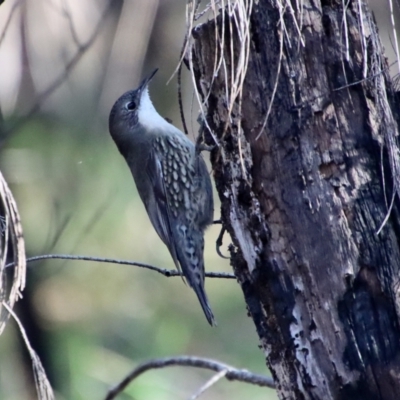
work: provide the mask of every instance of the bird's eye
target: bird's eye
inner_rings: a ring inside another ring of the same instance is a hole
[[[135,110],[137,108],[137,104],[135,102],[131,101],[132,102],[129,102],[126,106],[127,109],[131,111]]]

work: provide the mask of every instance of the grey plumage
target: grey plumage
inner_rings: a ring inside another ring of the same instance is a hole
[[[204,242],[204,230],[213,222],[213,199],[211,181],[204,161],[191,141],[178,129],[169,123],[159,115],[152,104],[148,94],[148,84],[157,70],[144,80],[137,89],[126,92],[114,104],[109,117],[109,130],[119,150],[124,157],[131,171],[139,193],[152,223],[159,236],[168,248],[177,268],[181,270],[189,285],[194,289],[209,323],[215,326],[215,320],[204,289],[204,262],[203,258]]]

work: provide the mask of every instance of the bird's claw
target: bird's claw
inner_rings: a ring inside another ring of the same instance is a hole
[[[223,242],[223,237],[226,230],[226,228],[224,227],[222,227],[219,235],[216,241],[216,251],[219,256],[224,259],[229,259],[229,257],[225,256],[221,253],[220,248],[222,246]],[[221,222],[220,220],[219,222]]]

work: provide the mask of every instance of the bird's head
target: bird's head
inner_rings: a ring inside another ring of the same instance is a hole
[[[148,89],[148,84],[154,76],[158,69],[155,69],[149,76],[142,81],[137,89],[126,92],[117,100],[113,106],[109,116],[109,130],[113,138],[116,142],[128,136],[133,136],[135,132],[143,134],[145,133],[145,129],[151,128],[152,122],[161,118],[155,109],[150,99]]]

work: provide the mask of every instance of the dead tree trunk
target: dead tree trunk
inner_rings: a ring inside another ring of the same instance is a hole
[[[212,162],[217,189],[222,203],[222,222],[232,237],[231,262],[241,286],[281,399],[362,400],[374,399],[395,400],[400,399],[400,348],[399,301],[400,239],[399,164],[397,146],[397,116],[392,88],[383,52],[371,14],[362,0],[303,1],[299,2],[265,0],[245,5],[250,17],[246,20],[239,8],[222,10],[216,18],[193,29],[189,62],[205,106],[205,119],[219,145],[212,152]],[[235,93],[234,77],[247,66],[242,92]],[[211,145],[214,141],[209,130],[205,141]],[[387,214],[389,218],[381,231],[377,233]],[[235,100],[230,111],[231,98]]]

